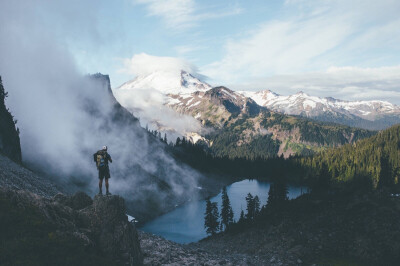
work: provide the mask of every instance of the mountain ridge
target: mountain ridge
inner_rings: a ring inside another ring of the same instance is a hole
[[[298,115],[322,121],[341,123],[346,125],[360,127],[373,130],[383,129],[396,123],[400,123],[400,107],[386,101],[375,100],[367,101],[346,101],[329,97],[321,97],[311,96],[301,91],[291,95],[285,96],[280,95],[270,90],[262,90],[257,92],[245,91],[239,91],[244,95],[253,99],[260,105],[275,111],[293,115]]]
[[[202,127],[192,131],[180,133],[191,141],[202,140],[213,152],[217,156],[250,156],[251,158],[260,157],[264,158],[282,155],[286,157],[296,154],[308,154],[319,150],[322,146],[337,145],[351,143],[361,137],[373,134],[356,128],[350,129],[340,125],[329,126],[323,123],[300,117],[282,114],[259,105],[251,98],[223,86],[215,87],[207,90],[209,85],[200,86],[203,90],[197,90],[184,86],[185,82],[178,82],[179,88],[174,89],[175,93],[164,93],[158,103],[151,102],[153,108],[145,109],[148,113],[143,115],[151,116],[155,108],[163,108],[163,115],[170,112],[172,116],[163,120],[167,124],[157,123],[152,126],[159,130],[166,127],[173,127],[168,124],[185,117],[191,117],[191,123],[200,123]],[[139,91],[144,90],[143,85],[138,79],[143,81],[143,77],[139,77],[130,83],[130,88],[126,87],[114,90],[119,101],[134,114],[137,109],[135,105],[140,95]],[[147,86],[153,88],[148,90],[150,94],[155,91],[171,92],[171,90],[161,87],[155,89],[152,83]],[[264,151],[254,147],[255,143],[269,143],[264,146]],[[179,78],[175,76],[176,80],[186,79],[185,72],[181,72]],[[128,101],[132,97],[137,97],[135,102]],[[250,150],[258,150],[252,156]],[[152,98],[143,98],[143,101],[148,101]],[[308,127],[316,130],[311,132]],[[230,148],[225,150],[224,146]]]

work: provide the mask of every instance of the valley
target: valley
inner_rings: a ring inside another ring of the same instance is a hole
[[[9,222],[16,217],[27,220],[37,216],[48,226],[48,230],[30,223],[25,224],[39,234],[51,234],[57,253],[67,243],[75,248],[89,242],[89,262],[97,261],[95,254],[106,247],[91,236],[104,233],[98,227],[90,225],[87,216],[101,204],[107,210],[114,199],[125,205],[119,209],[118,221],[124,224],[128,214],[140,223],[125,226],[129,227],[129,245],[133,245],[135,252],[130,255],[136,264],[153,265],[202,263],[206,265],[277,265],[322,264],[339,262],[357,264],[384,262],[390,264],[397,260],[398,242],[397,218],[399,185],[398,174],[400,125],[379,132],[311,120],[303,117],[283,114],[259,105],[253,100],[223,87],[193,86],[195,98],[189,98],[185,104],[172,104],[168,107],[181,115],[190,116],[202,125],[196,141],[185,136],[179,136],[175,142],[168,142],[167,132],[142,127],[139,120],[113,97],[108,76],[97,74],[88,77],[87,82],[92,82],[101,93],[83,100],[82,114],[95,118],[101,124],[99,134],[110,134],[110,129],[115,128],[127,135],[122,138],[125,147],[118,149],[121,140],[109,144],[121,153],[113,157],[118,164],[113,168],[112,191],[124,197],[112,196],[110,203],[102,202],[102,196],[91,197],[79,191],[95,194],[86,174],[93,175],[86,171],[68,173],[69,179],[61,181],[62,174],[31,158],[20,161],[21,153],[17,154],[19,143],[1,151],[1,198],[3,211],[9,212],[10,206],[27,206],[10,213],[3,227],[16,229]],[[226,185],[232,210],[232,221],[223,227],[219,211],[224,211],[220,191]],[[218,226],[210,236],[204,219],[209,201],[216,205]],[[143,147],[146,142],[147,152],[130,161],[124,152]],[[108,101],[110,108],[107,112],[90,105],[96,101]],[[3,123],[9,136],[18,132],[15,124]],[[115,258],[110,263],[119,263],[121,255],[108,253],[103,259]],[[385,243],[368,241],[366,230],[376,239],[386,239]],[[25,217],[24,208],[31,210]],[[100,219],[95,222],[102,225],[104,220]],[[30,197],[36,199],[29,204]],[[77,228],[74,234],[70,228]],[[39,245],[47,245],[47,240]]]

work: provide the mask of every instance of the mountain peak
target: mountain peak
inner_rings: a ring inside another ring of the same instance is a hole
[[[190,73],[184,70],[178,71],[155,71],[149,74],[137,76],[136,78],[123,84],[119,87],[115,89],[116,91],[123,90],[145,90],[152,89],[160,92],[164,94],[170,94],[191,93],[197,91],[205,91],[211,89],[210,85],[200,80],[196,77]]]

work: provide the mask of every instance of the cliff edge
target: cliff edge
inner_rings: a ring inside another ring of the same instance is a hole
[[[138,238],[138,234],[134,225],[128,221],[126,214],[125,203],[123,198],[119,196],[96,196],[93,201],[86,193],[79,192],[72,196],[67,196],[63,194],[58,194],[52,198],[45,198],[31,192],[6,188],[0,188],[0,213],[4,216],[0,221],[0,233],[2,245],[0,247],[0,260],[7,265],[74,265],[142,265],[143,259]]]

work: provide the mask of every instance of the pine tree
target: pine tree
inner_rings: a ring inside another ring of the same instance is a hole
[[[313,189],[317,190],[318,191],[326,191],[330,186],[331,175],[330,175],[328,167],[325,163],[322,163],[320,167],[320,169],[318,173],[317,180],[316,184],[315,184]],[[351,170],[350,167],[345,168],[350,170],[347,171],[352,171]],[[351,174],[350,172],[346,174],[348,175],[352,175]]]
[[[378,188],[389,187],[391,187],[394,183],[393,173],[392,168],[389,162],[388,156],[385,155],[381,155],[380,160],[380,170],[379,175]]]
[[[233,223],[233,216],[234,216],[232,208],[230,202],[227,192],[226,187],[223,187],[222,192],[222,199],[221,218],[221,230],[224,230],[229,227],[229,225]]]
[[[7,94],[9,93],[5,92],[2,82],[1,75],[0,77],[0,106],[5,106],[5,98],[9,95]]]
[[[254,216],[257,217],[260,212],[260,201],[258,196],[256,195],[254,198]]]
[[[239,219],[238,223],[239,221],[239,223],[244,222],[245,218],[245,215],[243,210],[241,210],[240,216]]]
[[[268,191],[268,196],[267,205],[272,206],[280,205],[281,204],[288,200],[288,189],[285,181],[284,181],[282,177],[281,179],[276,179],[270,186],[269,193]]]
[[[271,183],[269,186],[268,194],[267,205],[271,206],[275,200],[275,193],[276,195],[275,190],[275,188],[274,183]]]
[[[219,222],[218,221],[218,216],[219,216],[217,203],[215,202],[211,202],[209,198],[206,201],[206,205],[205,220],[204,227],[206,230],[207,234],[211,235],[215,235],[218,231]]]
[[[251,193],[248,193],[247,197],[246,195],[247,207],[247,211],[246,218],[250,220],[254,219],[254,213],[255,209],[254,202],[255,204],[254,199]]]

